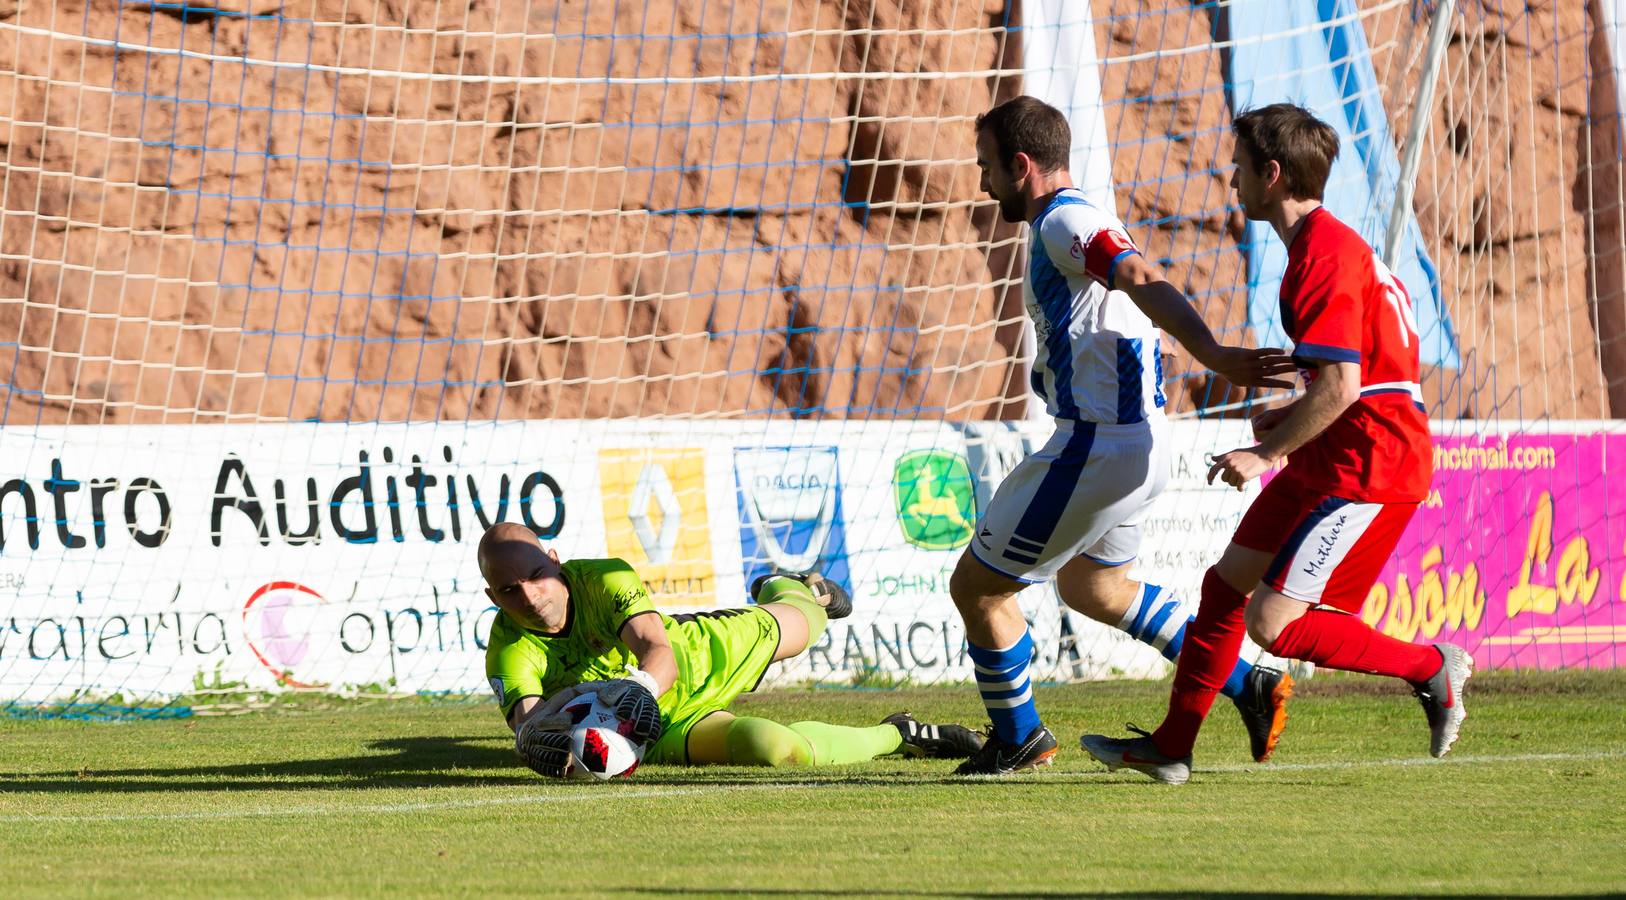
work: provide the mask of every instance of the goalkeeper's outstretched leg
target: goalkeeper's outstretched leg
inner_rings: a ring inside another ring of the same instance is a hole
[[[901,712],[874,726],[854,727],[807,720],[784,725],[761,717],[740,716],[718,709],[689,726],[684,742],[684,761],[693,764],[723,764],[779,767],[847,764],[890,755],[943,758],[967,758],[980,750],[984,738],[961,725],[926,725]],[[758,609],[771,615],[780,633],[771,660],[776,662],[798,656],[821,637],[830,618],[843,618],[851,613],[851,603],[841,586],[818,575],[775,575],[760,577],[752,586],[752,595]]]
[[[982,736],[960,725],[928,725],[917,722],[906,713],[894,714],[877,726],[853,727],[806,720],[785,725],[762,717],[738,716],[720,710],[693,726],[688,736],[688,761],[692,764],[720,764],[779,767],[835,765],[863,762],[886,756],[966,758],[981,750]]]

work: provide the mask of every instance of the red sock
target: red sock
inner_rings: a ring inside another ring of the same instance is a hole
[[[1198,613],[1188,626],[1177,664],[1168,715],[1152,737],[1160,752],[1175,759],[1190,756],[1198,732],[1217,694],[1236,665],[1245,629],[1244,614],[1247,597],[1227,584],[1211,567],[1205,574]]]
[[[1306,660],[1327,668],[1391,676],[1414,682],[1426,680],[1438,672],[1442,664],[1442,656],[1432,646],[1412,644],[1381,634],[1357,616],[1327,608],[1313,608],[1284,628],[1270,648],[1271,653],[1288,658]]]

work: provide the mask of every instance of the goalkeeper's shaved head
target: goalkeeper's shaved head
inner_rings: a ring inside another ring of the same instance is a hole
[[[482,575],[491,589],[496,590],[536,575],[539,569],[550,575],[557,571],[559,564],[556,556],[544,551],[537,536],[527,527],[513,522],[500,522],[489,528],[482,537],[478,546],[478,563]]]
[[[513,523],[495,524],[484,533],[478,547],[478,562],[483,577],[487,584],[486,593],[500,609],[523,627],[550,633],[559,630],[567,620],[569,591],[562,578],[562,565],[556,552],[542,547],[537,537],[529,528]]]

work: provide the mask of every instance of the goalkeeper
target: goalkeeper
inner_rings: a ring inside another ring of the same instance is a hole
[[[561,710],[573,697],[591,690],[623,720],[623,733],[644,746],[646,763],[787,766],[853,763],[895,754],[939,758],[968,758],[982,748],[983,737],[959,725],[923,725],[907,713],[894,714],[875,727],[850,727],[807,721],[784,725],[760,717],[735,716],[726,709],[736,697],[757,687],[770,663],[798,655],[823,632],[827,619],[849,615],[852,603],[840,586],[816,576],[766,576],[751,587],[756,606],[669,617],[655,610],[640,577],[620,559],[560,561],[556,551],[544,550],[531,530],[514,523],[498,523],[482,536],[477,554],[488,594],[498,608],[487,648],[487,676],[516,739],[516,751],[531,768],[544,776],[563,777],[569,757],[570,717]]]

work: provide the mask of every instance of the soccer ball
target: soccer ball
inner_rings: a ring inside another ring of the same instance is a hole
[[[595,693],[584,693],[570,701],[563,709],[571,716],[571,763],[567,774],[569,778],[606,780],[619,777],[630,777],[642,760],[643,748],[629,739],[623,732],[631,723],[622,723],[610,708],[600,703]]]

